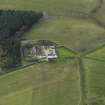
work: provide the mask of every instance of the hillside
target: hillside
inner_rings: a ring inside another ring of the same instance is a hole
[[[21,68],[14,72],[4,75],[0,77],[0,105],[88,105],[105,105],[105,76],[104,78],[105,70],[105,30],[105,19],[104,21],[105,13],[104,15],[105,7],[105,0],[47,0],[10,0],[12,1],[6,0],[0,0],[0,9],[9,10],[7,9],[18,10],[24,10],[29,11],[31,10],[39,12],[46,12],[49,18],[41,20],[40,22],[36,24],[27,32],[23,34],[23,39],[40,40],[49,40],[60,44],[70,49],[76,53],[72,58],[63,61],[59,61],[51,63],[47,62],[36,64],[23,68]]]

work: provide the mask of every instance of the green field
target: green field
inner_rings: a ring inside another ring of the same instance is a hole
[[[64,47],[61,47],[56,49],[58,51],[56,51],[58,55],[58,60],[57,58],[58,62],[64,60],[72,58],[76,56],[76,53],[73,51]]]
[[[29,88],[28,90],[28,88],[21,91],[19,91],[12,93],[11,93],[3,97],[0,97],[1,98],[0,101],[0,105],[32,105],[32,100],[31,102],[32,98],[32,89]]]
[[[105,71],[105,62],[96,61],[95,59],[95,61],[93,60],[87,59],[89,60],[85,59],[84,62],[85,67],[86,71],[85,69],[86,73],[86,80],[87,82],[86,83],[87,87],[86,85],[87,89],[87,97],[98,96],[104,96],[105,94],[105,87],[104,89],[105,85],[105,77],[104,79]]]
[[[33,26],[31,30],[23,35],[23,38],[37,40],[43,39],[52,41],[62,45],[68,48],[73,50],[74,53],[66,51],[63,49],[59,49],[60,55],[60,59],[67,57],[75,57],[64,61],[60,61],[51,63],[45,63],[47,62],[37,64],[24,68],[18,70],[14,72],[0,76],[0,105],[83,105],[82,102],[88,103],[91,105],[105,105],[105,47],[103,46],[105,43],[105,19],[104,21],[105,15],[104,13],[105,9],[105,0],[0,0],[0,9],[26,10],[30,10],[44,12],[48,13],[49,19],[45,20],[41,20],[37,25]],[[97,8],[98,8],[96,12],[91,12]]]
[[[26,0],[13,0],[15,1],[9,0],[11,1],[5,0],[0,0],[0,8],[5,9],[9,9],[28,10],[43,11],[45,11],[52,15],[67,15],[72,11],[77,12],[77,11],[81,12],[88,13],[98,5],[99,1],[97,0],[78,0],[80,1],[75,0],[71,1],[73,0],[30,0],[32,1]]]
[[[89,20],[82,19],[68,18],[64,17],[60,17],[52,20],[53,19],[45,21],[44,21],[37,25],[37,26],[35,25],[32,30],[24,35],[26,39],[33,39],[37,40],[46,39],[60,43],[63,45],[67,46],[66,47],[74,49],[76,51],[81,52],[85,52],[95,48],[102,45],[105,41],[105,39],[103,38],[105,35],[104,36],[105,31],[104,28],[102,28],[95,23],[88,19]]]
[[[94,13],[94,15],[97,19],[98,20],[103,24],[105,24],[105,19],[104,21],[105,15],[104,13],[105,9],[105,0],[100,0],[101,2],[100,7],[96,13]]]
[[[99,102],[96,100],[100,100],[101,99],[102,100],[104,104],[101,103],[96,105],[101,105],[99,104],[104,105],[105,103],[105,62],[101,62],[97,60],[85,59],[84,60],[84,64],[85,68],[84,66],[85,74],[85,90],[86,98],[87,102],[91,100],[92,101],[94,102],[95,100],[97,104]]]
[[[83,65],[84,69],[83,67],[85,74],[84,78],[85,82],[85,87],[84,85],[85,92],[87,103],[96,103],[96,105],[101,105],[99,104],[104,105],[105,103],[105,47],[104,45],[102,46],[101,47],[94,50],[88,54],[87,54],[83,60]]]
[[[87,54],[87,56],[86,57],[90,59],[102,61],[104,62],[105,60],[105,46],[102,46],[102,48],[99,48],[92,52],[93,53]]]
[[[79,70],[77,70],[78,66],[78,64],[74,61],[69,61],[65,62],[52,64],[44,63],[45,64],[40,64],[28,67],[23,70],[17,71],[13,73],[5,75],[0,77],[0,84],[1,82],[0,89],[0,105],[24,105],[22,104],[29,105],[35,105],[33,104],[42,105],[44,104],[49,105],[65,105],[69,103],[70,103],[73,105],[75,105],[79,103],[80,102],[80,98],[79,75]],[[42,70],[43,67],[43,72]]]

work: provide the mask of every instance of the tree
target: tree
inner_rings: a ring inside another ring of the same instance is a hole
[[[7,10],[3,11],[5,10],[0,10],[0,51],[1,49],[0,54],[0,65],[2,68],[7,67],[14,67],[19,64],[21,63],[20,45],[20,44],[22,36],[22,34],[30,29],[32,25],[38,22],[42,16],[42,13],[38,13],[31,11],[21,11]]]

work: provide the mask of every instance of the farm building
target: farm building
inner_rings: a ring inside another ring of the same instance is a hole
[[[48,45],[50,46],[46,46],[42,45],[44,46],[38,46],[40,45],[36,46],[38,45],[34,46],[33,47],[31,51],[33,52],[31,52],[34,58],[35,57],[39,59],[43,59],[48,61],[49,59],[53,59],[57,58],[57,55],[55,50],[55,46],[52,46]]]
[[[45,61],[47,61],[58,58],[56,51],[56,45],[53,43],[49,41],[43,40],[42,40],[35,42],[29,41],[25,42],[27,41],[24,42],[24,46],[22,46],[22,54],[24,57],[28,57],[27,56],[33,59]]]

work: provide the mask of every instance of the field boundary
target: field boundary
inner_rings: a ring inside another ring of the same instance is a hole
[[[100,50],[105,47],[105,44],[103,44],[103,45],[94,49],[87,52],[82,55],[83,57],[87,57],[86,56],[91,54],[99,50]]]
[[[83,58],[88,59],[100,62],[104,62],[105,64],[105,60],[103,60],[91,57],[85,57]]]
[[[86,96],[85,89],[85,72],[83,62],[81,57],[77,58],[78,60],[79,67],[80,77],[80,82],[81,96],[81,101],[82,105],[86,104],[85,103]]]

